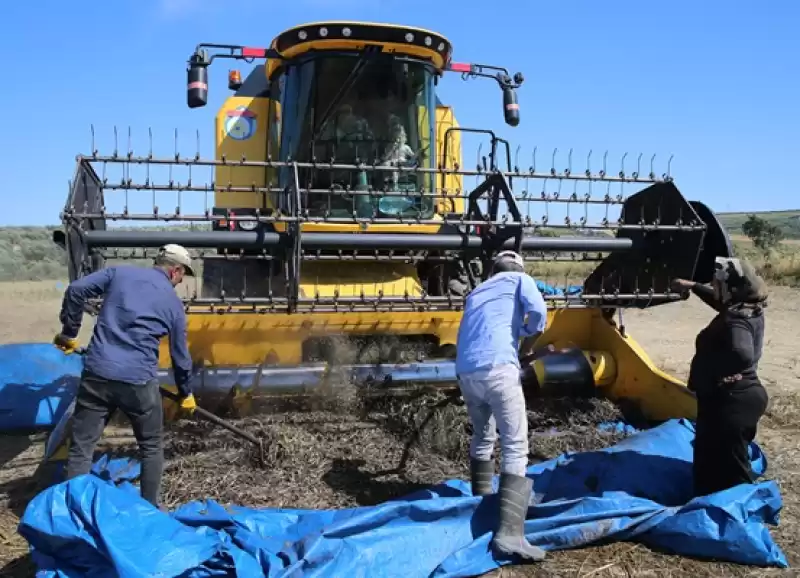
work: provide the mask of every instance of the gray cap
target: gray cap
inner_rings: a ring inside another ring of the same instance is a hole
[[[176,244],[168,244],[161,247],[158,253],[158,257],[175,263],[183,266],[187,276],[196,276],[192,264],[192,259],[187,249],[180,245]]]
[[[524,261],[521,255],[520,255],[514,251],[509,250],[505,250],[497,254],[494,260],[495,265],[502,263],[512,263],[517,266],[524,269]]]

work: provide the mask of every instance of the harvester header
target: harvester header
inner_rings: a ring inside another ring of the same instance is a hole
[[[647,417],[692,417],[693,397],[679,381],[658,371],[613,317],[627,307],[667,306],[684,298],[670,288],[674,277],[710,281],[715,257],[730,255],[730,241],[712,212],[702,203],[687,200],[678,189],[669,169],[659,174],[651,155],[647,172],[640,154],[629,171],[623,155],[618,172],[610,168],[607,153],[593,163],[590,151],[584,169],[573,165],[572,150],[561,170],[554,150],[545,169],[534,151],[529,168],[521,167],[519,150],[490,130],[460,127],[453,108],[440,100],[436,88],[453,72],[465,78],[483,77],[495,80],[502,90],[505,122],[516,127],[520,118],[516,91],[524,78],[500,67],[452,62],[452,45],[441,34],[410,27],[350,22],[330,22],[299,26],[279,34],[268,48],[200,43],[188,63],[188,106],[198,108],[208,104],[208,67],[220,57],[254,65],[249,72],[229,71],[227,96],[216,114],[213,158],[178,152],[163,156],[118,151],[80,156],[56,241],[66,248],[71,280],[106,266],[107,261],[151,259],[160,245],[178,242],[194,251],[201,281],[185,294],[190,352],[205,363],[201,391],[249,399],[258,392],[311,387],[335,374],[385,385],[424,381],[453,386],[455,342],[465,297],[487,276],[494,256],[504,248],[519,251],[540,281],[551,281],[538,272],[554,262],[592,264],[570,287],[541,287],[551,308],[547,329],[539,341],[572,351],[540,360],[527,381],[535,391],[594,392],[632,401]],[[483,139],[476,164],[468,169],[461,158],[464,138]],[[158,231],[108,225],[147,222],[163,225]],[[165,343],[160,362],[168,382],[170,363]],[[159,207],[177,200],[174,212]]]

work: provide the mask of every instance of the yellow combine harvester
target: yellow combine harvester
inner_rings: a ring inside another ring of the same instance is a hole
[[[702,204],[685,200],[670,177],[632,173],[585,172],[520,170],[512,165],[510,144],[490,131],[461,128],[451,107],[441,103],[436,91],[439,82],[452,75],[492,79],[501,89],[506,124],[517,126],[520,118],[516,92],[524,78],[497,67],[453,62],[451,42],[438,33],[411,27],[353,22],[328,22],[298,26],[279,34],[268,48],[205,44],[198,46],[188,64],[188,105],[193,109],[208,104],[208,66],[222,57],[256,64],[244,77],[236,69],[229,72],[230,95],[216,113],[216,158],[94,153],[80,157],[63,218],[65,232],[56,239],[68,251],[71,280],[95,270],[126,248],[140,258],[164,243],[178,243],[197,251],[202,263],[202,286],[187,300],[189,346],[194,357],[206,365],[195,386],[199,398],[226,395],[244,412],[253,397],[269,392],[306,390],[336,376],[382,388],[416,382],[455,386],[453,356],[464,295],[484,278],[494,254],[507,247],[518,251],[531,261],[561,253],[606,255],[576,294],[546,296],[553,306],[541,342],[570,350],[550,355],[525,370],[525,382],[532,394],[605,395],[654,420],[695,415],[695,400],[680,381],[660,371],[613,317],[623,308],[664,305],[682,298],[668,289],[673,276],[710,281],[714,256],[730,254],[730,242],[711,211]],[[620,206],[619,222],[603,222],[595,228],[616,231],[616,235],[541,236],[536,233],[543,225],[575,232],[588,224],[535,222],[521,208],[533,203]],[[136,182],[126,174],[118,183],[98,176],[113,167],[206,167],[215,172],[213,185],[156,183],[149,177]],[[512,185],[535,182],[641,184],[641,190],[628,198],[531,195]],[[213,208],[193,214],[180,207],[174,212],[131,210],[127,198],[177,190],[183,198],[213,191]],[[160,231],[106,228],[110,221],[210,222],[208,230]],[[466,171],[462,162],[462,136],[481,135],[489,142],[489,159],[485,166]],[[127,201],[121,212],[107,210],[109,197],[123,192]],[[160,360],[165,381],[172,379],[166,342]],[[472,191],[464,184],[467,178],[481,181]]]

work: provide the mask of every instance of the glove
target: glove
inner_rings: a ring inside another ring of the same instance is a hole
[[[186,418],[192,415],[197,406],[193,394],[181,395],[175,385],[161,385],[162,395],[162,407],[166,421],[174,421],[182,418]]]
[[[60,333],[55,336],[53,340],[53,344],[59,349],[66,354],[72,354],[78,349],[79,343],[77,338],[71,338],[67,337]]]

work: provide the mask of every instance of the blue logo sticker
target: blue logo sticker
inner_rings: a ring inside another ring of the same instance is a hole
[[[225,129],[226,135],[233,139],[242,141],[250,139],[256,131],[257,125],[257,118],[255,113],[242,106],[232,110],[227,111],[227,118],[225,122]]]

